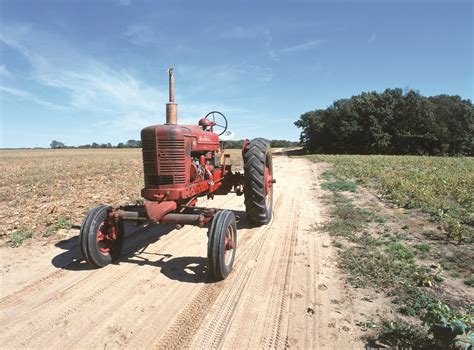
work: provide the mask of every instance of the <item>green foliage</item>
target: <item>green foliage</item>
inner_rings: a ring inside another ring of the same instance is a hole
[[[58,221],[49,226],[45,233],[43,235],[44,237],[48,237],[53,235],[56,234],[59,229],[70,229],[72,225],[72,223],[67,219],[63,218],[59,218]]]
[[[397,285],[390,291],[389,295],[393,296],[393,302],[399,306],[400,313],[407,316],[416,316],[421,317],[430,303],[433,303],[433,299],[420,285],[414,272],[410,277],[401,284]]]
[[[391,346],[402,348],[426,349],[431,347],[432,345],[431,339],[424,328],[420,327],[401,319],[391,320],[383,320],[382,322],[380,331],[377,338],[382,342]]]
[[[322,183],[321,188],[333,191],[345,191],[356,192],[357,188],[357,186],[354,182],[348,181],[336,180],[338,181]]]
[[[360,185],[375,188],[383,198],[387,199],[401,207],[410,208],[418,208],[432,215],[433,219],[440,222],[447,232],[447,239],[468,243],[474,241],[474,158],[421,157],[403,156],[361,156],[341,155],[337,156],[325,155],[312,155],[307,157],[314,161],[322,161],[334,164],[330,174],[340,180],[350,180],[355,178]]]
[[[299,142],[284,140],[270,140],[271,147],[277,148],[282,147],[280,148],[288,147],[292,147],[299,146]],[[229,149],[241,149],[243,144],[243,140],[230,140],[228,141],[224,141],[224,148]]]
[[[327,181],[331,181],[330,180],[335,177],[335,173],[334,172],[330,170],[327,170],[321,174],[321,178]]]
[[[472,307],[465,313],[451,311],[449,306],[434,298],[427,288],[442,280],[438,274],[432,275],[430,268],[418,266],[415,260],[416,252],[427,253],[431,251],[431,245],[422,243],[414,246],[415,250],[398,240],[397,235],[390,235],[386,228],[378,235],[371,235],[367,229],[369,221],[377,221],[377,216],[374,212],[358,208],[347,198],[333,189],[332,197],[328,197],[334,205],[332,209],[332,219],[326,224],[318,227],[334,236],[343,237],[351,243],[346,245],[339,241],[333,241],[333,245],[338,248],[339,266],[349,273],[348,282],[357,287],[371,286],[380,289],[385,290],[399,308],[400,313],[407,316],[416,316],[424,322],[425,328],[412,323],[398,319],[394,321],[383,320],[377,339],[391,346],[410,347],[417,349],[442,349],[467,348],[472,337],[474,316]],[[322,176],[328,181],[337,176],[337,172],[330,174],[326,173]]]
[[[474,287],[474,275],[472,275],[467,279],[466,279],[464,283],[469,286],[472,287]]]
[[[412,262],[414,257],[414,255],[413,251],[400,242],[390,242],[392,243],[388,243],[386,247],[386,251],[390,257],[394,258],[395,260],[408,262]]]
[[[294,124],[302,130],[300,140],[309,152],[341,154],[412,154],[435,155],[474,155],[474,108],[470,100],[463,100],[458,96],[441,95],[432,97],[425,97],[413,90],[403,93],[402,89],[386,89],[383,93],[365,92],[347,99],[336,100],[329,108],[311,111],[303,114]]]
[[[421,252],[425,252],[426,253],[431,251],[432,247],[430,244],[426,243],[422,243],[414,245],[415,249],[416,249]]]
[[[66,148],[67,146],[63,143],[59,141],[53,140],[50,145],[51,148],[54,149]]]
[[[442,219],[443,227],[448,234],[448,239],[453,239],[460,243],[465,242],[463,241],[472,242],[474,239],[474,233],[471,227],[462,224],[458,219],[446,215],[441,218]]]
[[[419,244],[415,244],[414,246],[415,250],[416,248],[417,254],[421,259],[425,259],[428,257],[428,253],[430,253],[432,249],[432,247],[430,244],[426,243],[421,243]]]
[[[116,145],[118,146],[112,146],[111,142],[105,143],[100,143],[94,142],[91,144],[86,144],[77,146],[67,146],[64,144],[60,142],[56,141],[52,141],[51,145],[50,143],[51,148],[81,148],[79,149],[99,148],[103,149],[104,148],[141,148],[141,141],[139,140],[129,140],[125,143],[121,142]]]
[[[448,305],[445,304],[440,301],[436,301],[429,304],[427,308],[427,311],[423,317],[423,321],[429,328],[434,337],[435,343],[439,346],[450,347],[454,345],[459,337],[467,334],[474,329],[474,317],[473,310],[468,309],[467,313],[453,312]]]
[[[29,228],[23,225],[21,228],[15,231],[11,234],[10,239],[6,242],[12,247],[18,247],[22,245],[24,241],[34,236],[34,232],[28,229]]]

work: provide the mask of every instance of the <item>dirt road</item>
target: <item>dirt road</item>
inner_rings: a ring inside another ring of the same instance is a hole
[[[322,166],[305,160],[278,156],[274,161],[276,183],[274,201],[274,216],[271,223],[263,227],[251,228],[245,220],[243,197],[223,196],[207,202],[208,206],[231,209],[240,217],[237,256],[233,272],[225,281],[217,283],[209,281],[206,271],[206,230],[192,227],[175,230],[170,226],[141,228],[129,233],[120,262],[101,269],[92,269],[81,260],[76,232],[72,232],[70,239],[58,242],[55,246],[34,242],[16,249],[1,247],[0,348],[30,347],[35,348],[239,348],[285,347],[323,349],[353,349],[362,347],[353,319],[357,315],[345,294],[343,282],[336,267],[335,254],[328,237],[316,232],[311,226],[323,222],[325,209],[317,195],[320,190],[318,176],[323,171]]]

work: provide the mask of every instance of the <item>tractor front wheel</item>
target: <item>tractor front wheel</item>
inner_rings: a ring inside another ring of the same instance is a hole
[[[232,269],[236,251],[237,243],[237,231],[235,215],[232,211],[226,210],[221,210],[216,213],[212,221],[208,234],[209,238],[208,243],[208,258],[209,272],[212,277],[217,280],[223,280],[228,276]]]
[[[273,172],[271,148],[268,140],[261,138],[257,138],[252,140],[244,150],[243,159],[244,157],[244,189],[245,203],[247,218],[252,224],[261,225],[269,223],[272,216],[273,192]]]
[[[123,221],[120,221],[118,224],[110,223],[108,216],[111,207],[103,205],[91,210],[85,219],[80,231],[80,246],[83,257],[90,265],[97,267],[103,267],[109,264],[119,257],[124,241],[124,230]]]

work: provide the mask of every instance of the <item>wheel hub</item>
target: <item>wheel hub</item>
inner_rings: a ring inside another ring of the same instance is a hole
[[[235,242],[234,237],[233,230],[229,227],[226,234],[224,244],[224,260],[226,264],[228,264],[230,259],[231,259],[233,249],[235,248]]]
[[[108,225],[104,220],[99,227],[97,234],[97,244],[100,251],[105,254],[110,252],[114,245],[116,241],[117,237],[115,225]]]
[[[271,193],[273,182],[273,178],[269,167],[268,160],[265,165],[264,181],[265,185],[266,202],[268,207],[271,198]]]

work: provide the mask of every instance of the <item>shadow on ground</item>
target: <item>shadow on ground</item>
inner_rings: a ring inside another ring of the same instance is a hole
[[[131,223],[127,223],[125,230],[125,241],[121,256],[114,264],[130,263],[140,265],[149,265],[159,267],[164,275],[171,279],[191,283],[205,283],[213,281],[209,278],[207,271],[207,258],[197,256],[189,257],[174,257],[170,254],[162,253],[151,253],[146,251],[148,246],[156,242],[163,236],[176,229],[174,225],[153,225],[136,227]],[[75,236],[64,240],[59,241],[55,245],[65,251],[52,258],[51,263],[57,268],[76,271],[97,269],[89,265],[83,258],[80,251],[79,242],[79,236]],[[246,219],[245,212],[241,211],[233,210],[237,220],[237,225],[238,229],[247,229],[252,227]],[[204,233],[206,229],[203,227],[203,239],[207,239]]]

